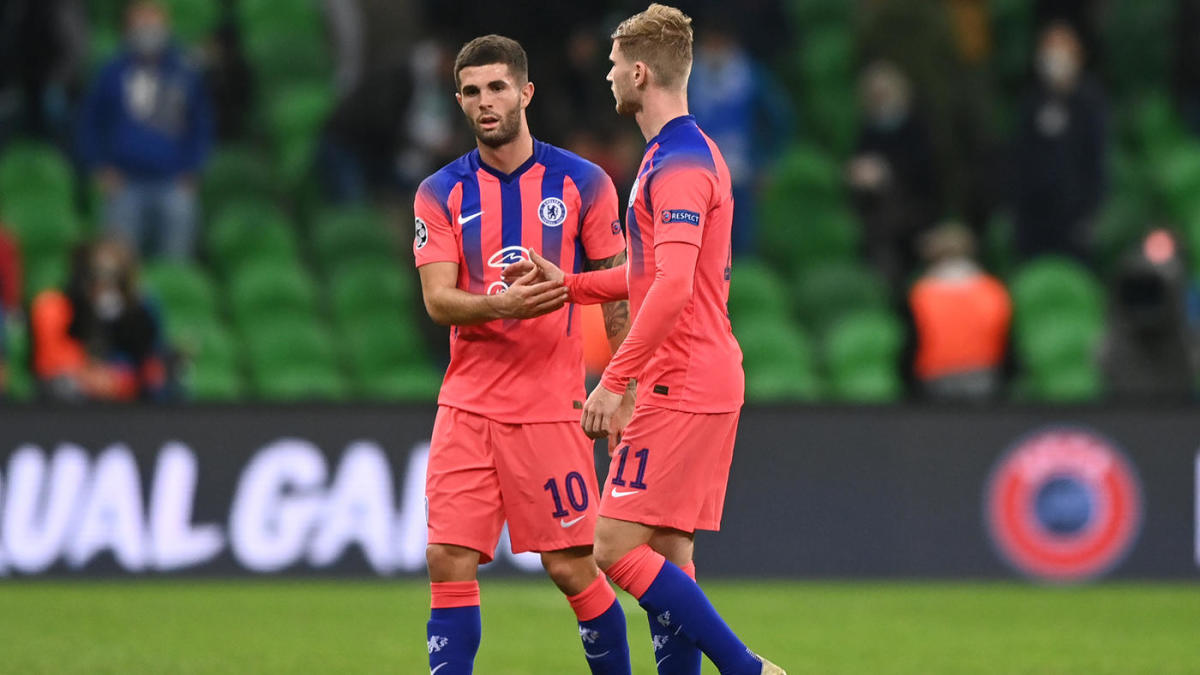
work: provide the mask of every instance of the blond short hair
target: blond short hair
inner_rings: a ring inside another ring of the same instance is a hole
[[[665,88],[685,87],[691,69],[692,59],[693,31],[690,18],[677,8],[655,3],[650,5],[646,10],[623,21],[611,35],[611,39],[617,42],[620,52],[631,60],[644,62],[655,75],[658,85]]]

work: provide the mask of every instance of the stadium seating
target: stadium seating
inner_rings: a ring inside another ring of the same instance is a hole
[[[750,260],[739,260],[734,266],[732,276],[736,281],[730,281],[729,310],[732,316],[767,317],[787,317],[790,312],[787,287],[785,283],[776,272],[761,262]]]
[[[409,309],[413,303],[413,289],[408,277],[399,271],[395,263],[374,262],[360,263],[355,262],[340,268],[331,277],[329,285],[329,302],[333,317],[340,323],[345,324],[361,318],[383,313],[397,313]]]
[[[7,203],[17,197],[24,199],[39,199],[46,203],[56,202],[66,206],[70,205],[74,192],[73,173],[67,160],[56,149],[36,143],[22,142],[8,145],[0,157],[0,199]]]
[[[219,212],[227,205],[241,201],[269,199],[276,193],[276,185],[271,164],[252,148],[231,145],[217,148],[205,170],[202,187],[202,193],[206,212],[211,213]]]
[[[189,315],[213,317],[217,312],[217,289],[203,268],[192,264],[161,262],[148,264],[143,273],[145,283],[155,297],[163,304],[165,311],[172,315]]]
[[[266,108],[266,117],[274,144],[277,174],[288,189],[295,189],[308,174],[315,155],[319,132],[333,108],[334,98],[331,88],[326,84],[315,82],[299,82],[282,86],[272,94]]]
[[[746,397],[752,401],[812,401],[821,397],[822,387],[816,371],[816,360],[811,342],[803,332],[779,315],[759,314],[737,319],[733,330],[743,350],[743,362],[746,374]]]
[[[760,241],[762,257],[780,271],[792,272],[802,270],[811,265],[834,261],[849,261],[856,259],[862,229],[844,206],[811,204],[807,207],[788,211],[776,210],[777,204],[770,204],[761,224]]]
[[[316,258],[322,268],[329,271],[349,262],[388,261],[394,265],[397,258],[396,238],[380,213],[364,208],[338,210],[324,210],[314,217],[310,242]]]
[[[261,261],[242,267],[231,279],[229,285],[229,299],[234,320],[242,328],[295,316],[314,317],[317,311],[317,292],[311,276],[298,266],[285,262]]]
[[[290,221],[279,208],[267,201],[239,201],[223,208],[215,217],[205,236],[208,252],[216,265],[227,275],[245,263],[254,260],[294,261],[298,259],[298,246],[296,234]]]
[[[825,352],[830,381],[831,396],[839,400],[861,403],[878,403],[896,400],[903,395],[903,385],[899,370],[899,357],[904,341],[903,330],[897,319],[887,312],[866,310],[845,316],[832,326],[825,340]]]
[[[1029,263],[1019,270],[1010,285],[1015,311],[1015,324],[1017,331],[1021,333],[1041,325],[1047,320],[1052,320],[1069,315],[1099,325],[1103,322],[1104,310],[1104,293],[1100,285],[1080,263],[1066,259],[1047,257]]]
[[[222,11],[220,3],[209,0],[164,0],[170,13],[172,26],[176,36],[185,43],[192,44],[200,43],[215,30]]]
[[[294,316],[261,321],[247,326],[244,332],[247,340],[251,378],[256,392],[260,397],[270,400],[335,400],[344,398],[348,393],[348,387],[337,366],[334,342],[329,333],[310,318]]]
[[[806,327],[820,335],[845,315],[864,310],[884,310],[887,304],[887,292],[882,282],[873,271],[859,263],[831,261],[823,264],[815,264],[801,271],[793,295],[796,313]]]

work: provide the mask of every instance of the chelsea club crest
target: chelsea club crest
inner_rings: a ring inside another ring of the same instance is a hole
[[[549,197],[541,201],[538,210],[539,218],[543,225],[551,227],[556,227],[561,226],[566,219],[567,215],[567,208],[565,204],[561,199],[554,197]]]

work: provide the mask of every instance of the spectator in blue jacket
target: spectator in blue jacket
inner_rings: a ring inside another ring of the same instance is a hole
[[[791,102],[767,70],[755,60],[729,27],[729,22],[718,13],[698,37],[692,71],[688,84],[688,93],[692,111],[700,125],[720,147],[730,170],[734,197],[736,204],[732,235],[732,247],[735,254],[753,252],[755,243],[756,206],[763,169],[789,141],[793,125]]]
[[[113,233],[126,238],[147,257],[190,258],[193,253],[197,222],[196,179],[209,153],[213,136],[213,117],[200,72],[189,66],[171,40],[167,11],[155,1],[138,1],[131,5],[126,14],[126,48],[102,69],[83,106],[78,142],[82,160],[95,175],[105,198],[104,225]]]

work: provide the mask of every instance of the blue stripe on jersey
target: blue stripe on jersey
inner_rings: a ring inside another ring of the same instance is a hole
[[[573,273],[578,274],[584,271],[584,251],[582,237],[577,237],[575,241],[575,259],[573,267]],[[571,335],[573,313],[575,305],[573,303],[568,305],[567,336]]]
[[[462,249],[469,274],[470,282],[468,290],[473,293],[484,293],[484,263],[481,240],[481,231],[482,217],[476,217],[462,225]],[[476,214],[482,210],[479,185],[477,175],[473,174],[462,179],[462,198],[459,218]]]
[[[522,239],[523,230],[522,221],[521,182],[519,178],[515,180],[500,180],[502,217],[501,240],[501,248],[518,247],[523,246]]]
[[[542,250],[540,254],[557,266],[561,266],[562,238],[566,223],[559,226],[548,226],[543,223],[542,234]],[[545,170],[541,187],[541,197],[543,201],[550,198],[562,199],[565,179],[565,175],[563,171],[557,168],[552,169],[548,165]],[[576,228],[576,236],[581,236],[582,218],[583,214],[581,213],[576,215],[581,227]]]

